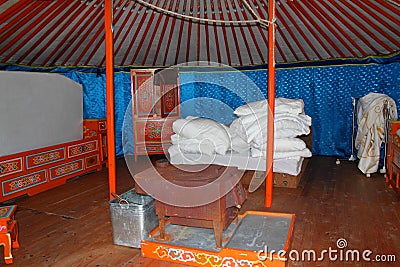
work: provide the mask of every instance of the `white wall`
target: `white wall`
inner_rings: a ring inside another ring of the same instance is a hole
[[[61,75],[55,74],[24,72],[0,71],[0,156],[67,142],[81,139],[83,135],[83,98],[81,85]]]

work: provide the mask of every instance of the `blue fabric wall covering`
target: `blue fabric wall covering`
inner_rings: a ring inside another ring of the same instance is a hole
[[[301,98],[305,103],[305,112],[313,118],[313,153],[320,155],[347,157],[351,154],[352,97],[359,98],[371,92],[375,92],[387,94],[395,100],[400,114],[400,61],[394,61],[384,64],[366,64],[335,66],[281,68],[276,71],[276,97]],[[210,117],[222,123],[229,124],[235,117],[232,113],[235,108],[247,102],[255,101],[267,96],[267,70],[261,69],[243,70],[242,73],[225,71],[221,72],[212,71],[194,72],[183,68],[180,76],[181,82],[181,105],[182,118],[188,115]],[[106,114],[105,91],[105,78],[104,69],[86,68],[34,68],[19,66],[0,65],[0,70],[53,72],[62,74],[83,85],[84,97],[84,118],[104,118]],[[133,154],[133,139],[131,129],[123,129],[124,121],[131,122],[130,106],[131,96],[129,68],[123,68],[115,70],[115,111],[116,155]],[[243,83],[243,74],[252,81]],[[129,111],[125,119],[126,110]]]
[[[95,118],[106,118],[106,99],[105,76],[104,74],[75,72],[69,72],[64,74],[66,76],[83,85],[84,105],[84,119]],[[117,72],[114,76],[114,80],[115,86],[114,91],[115,113],[115,133],[116,155],[121,157],[124,153],[122,145],[122,127],[126,110],[131,100],[131,85],[129,73],[123,72]]]
[[[400,110],[400,64],[396,63],[381,64],[354,66],[339,66],[304,68],[278,69],[276,73],[276,97],[301,98],[305,103],[305,112],[313,118],[313,154],[344,157],[351,155],[352,113],[352,97],[359,98],[371,92],[376,92],[386,94],[393,98],[397,104],[398,110]],[[241,83],[241,74],[225,72],[227,73],[183,73],[180,80],[185,83],[192,79],[205,81],[197,84],[183,84],[181,88],[181,101],[183,102],[195,97],[218,99],[233,109],[245,103],[240,97],[214,84],[216,80],[223,79],[228,80],[227,84],[237,84],[242,86],[242,90],[246,92],[246,85]],[[216,101],[203,101],[191,105],[190,109],[182,108],[182,116],[190,115],[208,117],[215,119],[223,123],[229,124],[234,118],[229,110],[224,110],[215,105]],[[268,76],[266,70],[243,71],[243,73],[253,81],[262,92],[265,98],[267,97],[267,82]],[[196,79],[190,76],[197,76]]]

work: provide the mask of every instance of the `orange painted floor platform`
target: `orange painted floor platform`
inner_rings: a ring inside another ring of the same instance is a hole
[[[141,252],[144,257],[171,262],[195,266],[211,267],[222,266],[247,266],[251,267],[272,266],[285,266],[286,262],[286,254],[289,248],[294,225],[295,215],[279,213],[249,211],[239,217],[237,221],[232,223],[223,233],[223,244],[221,248],[217,248],[215,241],[213,230],[211,229],[174,225],[168,223],[165,228],[166,240],[160,240],[157,227],[150,235],[150,236],[141,242]]]

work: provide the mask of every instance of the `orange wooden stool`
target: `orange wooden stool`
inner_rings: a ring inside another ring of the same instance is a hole
[[[17,206],[15,204],[10,206],[6,206],[0,207],[0,245],[4,245],[4,259],[6,264],[10,264],[13,263],[13,259],[11,251],[12,248],[19,248],[18,237],[18,228],[17,221],[14,220],[14,214],[16,210]]]

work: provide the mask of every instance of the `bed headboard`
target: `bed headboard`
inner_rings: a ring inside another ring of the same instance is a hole
[[[2,156],[48,146],[82,139],[83,110],[82,87],[81,85],[64,76],[56,74],[27,72],[7,71],[0,71],[0,156]]]

